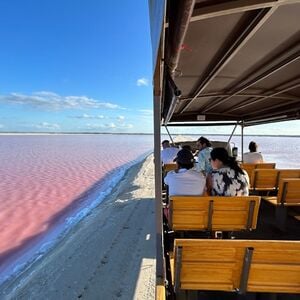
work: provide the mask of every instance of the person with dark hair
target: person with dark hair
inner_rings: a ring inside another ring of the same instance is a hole
[[[190,151],[191,153],[192,151],[192,149],[190,145],[183,145],[182,144],[181,149],[186,149]]]
[[[210,154],[212,150],[211,143],[208,139],[204,137],[200,137],[197,142],[197,147],[199,150],[198,157],[198,161],[196,165],[196,169],[198,172],[202,172],[205,175],[209,174],[212,170],[211,164],[209,160],[210,158]]]
[[[168,172],[164,180],[165,184],[169,186],[169,196],[176,195],[203,195],[205,191],[206,185],[206,178],[201,174],[192,169],[194,166],[194,159],[193,155],[191,151],[187,149],[182,149],[177,153],[177,157],[175,159],[177,166],[177,170]]]
[[[243,162],[246,163],[255,163],[253,164],[259,163],[263,163],[263,157],[261,153],[256,151],[258,147],[257,144],[253,141],[252,140],[249,144],[249,152],[243,154]]]
[[[239,166],[234,157],[230,157],[226,149],[224,148],[215,148],[210,152],[211,158],[211,164],[213,169],[208,179],[208,190],[211,195],[216,196],[249,196],[249,178],[247,172],[243,171]]]
[[[161,159],[163,164],[166,164],[173,163],[173,160],[176,156],[179,150],[178,148],[171,146],[169,140],[164,140],[162,143],[162,148],[163,148],[161,152]]]

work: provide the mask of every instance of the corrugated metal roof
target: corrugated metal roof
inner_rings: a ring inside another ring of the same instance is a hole
[[[300,119],[300,1],[250,1],[240,0],[234,1],[190,0],[167,1],[166,21],[161,59],[165,66],[162,76],[166,81],[162,88],[162,123],[209,121],[235,121],[244,122],[244,126],[267,123],[276,121]],[[181,96],[177,97],[174,92],[175,85],[181,92]]]

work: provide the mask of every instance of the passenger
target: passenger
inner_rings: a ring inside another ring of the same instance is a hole
[[[171,147],[169,142],[168,140],[164,140],[162,143],[163,150],[161,152],[161,159],[163,164],[173,163],[173,161],[177,154],[179,150],[179,149],[175,147]]]
[[[259,163],[263,163],[263,157],[261,153],[256,151],[258,147],[257,144],[253,141],[252,140],[249,144],[249,150],[251,151],[243,154],[243,162],[246,163],[252,163],[254,164]]]
[[[182,149],[186,149],[190,151],[192,154],[192,149],[190,145],[182,145],[181,147]]]
[[[243,171],[239,166],[234,157],[229,157],[227,150],[224,148],[214,148],[211,152],[211,163],[213,170],[208,178],[208,191],[210,195],[217,196],[249,196],[249,178],[247,172]]]
[[[175,159],[178,168],[177,170],[168,172],[164,180],[165,184],[169,187],[169,196],[176,195],[203,195],[206,189],[206,178],[201,174],[192,169],[194,165],[194,159],[193,155],[190,150],[185,149],[181,149],[178,153]]]
[[[200,137],[197,142],[197,148],[199,149],[198,158],[198,162],[196,165],[196,169],[198,172],[202,172],[205,175],[209,174],[212,170],[212,169],[210,161],[210,154],[212,150],[211,143],[208,139],[204,137]]]

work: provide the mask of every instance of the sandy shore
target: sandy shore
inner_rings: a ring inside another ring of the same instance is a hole
[[[112,194],[89,215],[72,229],[66,237],[58,245],[23,274],[16,279],[1,286],[0,299],[64,299],[154,299],[155,295],[155,233],[153,156],[150,156],[142,163],[131,168],[114,190]]]

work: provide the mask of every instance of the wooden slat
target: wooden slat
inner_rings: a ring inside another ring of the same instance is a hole
[[[275,169],[276,163],[259,163],[255,165],[255,168],[258,169]]]

